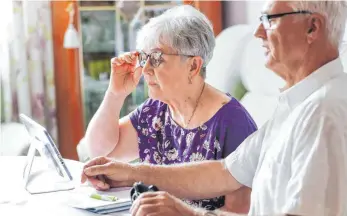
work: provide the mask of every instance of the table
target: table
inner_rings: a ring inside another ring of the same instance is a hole
[[[83,210],[74,208],[55,201],[59,196],[63,196],[66,191],[42,194],[31,195],[23,188],[22,183],[23,170],[26,162],[26,156],[0,156],[0,215],[27,215],[44,216],[48,215],[53,216],[62,216],[66,215],[77,216],[96,216],[96,214]],[[83,166],[83,163],[76,161],[64,159],[68,168],[72,174],[74,181],[79,182],[80,178],[80,174]],[[33,168],[43,166],[45,161],[40,157],[36,157],[34,161]],[[116,213],[109,214],[116,216],[130,216],[130,214],[126,212]]]

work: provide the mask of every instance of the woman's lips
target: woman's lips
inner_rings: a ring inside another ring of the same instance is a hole
[[[154,82],[148,82],[146,83],[150,86],[153,86],[158,85]]]

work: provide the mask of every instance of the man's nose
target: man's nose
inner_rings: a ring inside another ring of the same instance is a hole
[[[255,29],[254,33],[253,33],[255,37],[263,39],[266,39],[267,35],[266,37],[266,31],[262,23],[260,22],[256,29]]]

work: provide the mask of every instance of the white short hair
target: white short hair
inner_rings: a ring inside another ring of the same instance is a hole
[[[179,54],[185,55],[200,56],[203,60],[201,75],[205,78],[205,69],[208,63],[211,59],[213,55],[213,50],[215,46],[215,39],[212,25],[205,15],[190,5],[184,5],[171,8],[159,16],[150,19],[148,23],[141,28],[137,35],[137,49],[142,50],[154,48],[160,45],[164,45],[169,47]]]
[[[335,1],[330,0],[320,1],[312,1],[303,0],[299,1],[292,1],[289,3],[293,10],[305,10],[318,13],[324,16],[326,20],[327,26],[326,26],[328,34],[329,39],[332,44],[337,47],[341,44],[344,34],[346,24],[347,12],[347,3],[345,0]]]

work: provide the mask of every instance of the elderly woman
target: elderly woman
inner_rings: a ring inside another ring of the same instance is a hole
[[[223,158],[235,150],[242,141],[256,130],[256,125],[248,113],[237,100],[205,83],[206,67],[211,58],[215,44],[214,33],[210,22],[202,13],[190,6],[178,6],[157,17],[151,19],[140,31],[137,38],[137,47],[139,51],[128,53],[111,60],[112,70],[110,84],[100,107],[89,124],[86,134],[86,141],[89,147],[91,156],[109,156],[122,161],[130,161],[139,157],[142,162],[167,165],[192,161],[215,160]],[[224,205],[231,211],[244,213],[248,212],[249,196],[249,188],[243,188],[233,194],[226,195],[226,200],[222,197],[214,198],[209,200],[187,201],[187,202],[201,207],[212,208],[218,208]],[[120,111],[126,97],[134,90],[140,79],[142,74],[148,85],[150,98],[129,115],[119,119]],[[103,190],[105,185],[99,185],[98,189]]]

